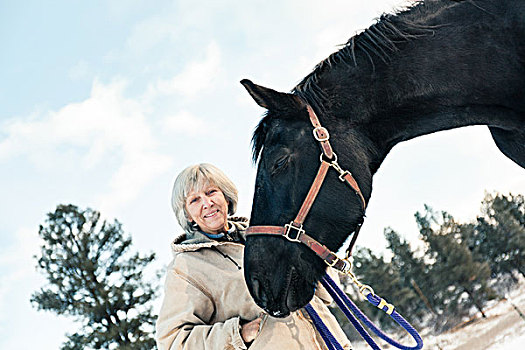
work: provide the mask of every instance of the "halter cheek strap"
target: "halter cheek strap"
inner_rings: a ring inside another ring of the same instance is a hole
[[[333,252],[310,236],[306,234],[303,228],[303,224],[318,194],[330,167],[334,168],[339,174],[339,179],[349,185],[360,199],[364,211],[366,208],[366,202],[356,181],[350,172],[341,168],[337,161],[337,156],[334,152],[329,141],[330,137],[328,130],[320,125],[319,120],[311,106],[307,105],[307,109],[310,120],[314,128],[313,133],[314,138],[319,142],[322,153],[320,159],[321,163],[318,172],[302,205],[295,219],[288,224],[281,226],[250,226],[247,230],[246,235],[276,235],[284,237],[290,241],[304,244],[317,254],[324,261],[329,265],[343,272],[348,272],[351,266],[346,259],[339,259]],[[353,235],[351,243],[347,252],[348,257],[357,237],[361,225],[359,224]]]

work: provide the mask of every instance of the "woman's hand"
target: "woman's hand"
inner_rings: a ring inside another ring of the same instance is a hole
[[[263,318],[259,317],[241,326],[241,336],[245,343],[249,343],[253,341],[256,337],[259,331],[260,324],[262,319]]]

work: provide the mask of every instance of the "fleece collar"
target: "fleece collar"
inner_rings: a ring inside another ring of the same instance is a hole
[[[174,253],[194,251],[204,248],[209,248],[216,246],[227,244],[240,244],[238,243],[214,240],[208,237],[200,231],[195,231],[191,232],[186,232],[175,238],[171,245],[172,251]],[[229,217],[228,222],[229,226],[234,227],[244,237],[246,228],[248,227],[248,219],[244,217]]]

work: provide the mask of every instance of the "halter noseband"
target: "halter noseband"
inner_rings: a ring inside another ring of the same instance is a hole
[[[354,232],[350,245],[347,251],[347,256],[344,260],[339,258],[333,252],[310,236],[306,234],[303,225],[305,219],[310,210],[330,167],[333,167],[339,174],[339,179],[349,185],[360,198],[364,211],[366,208],[366,202],[356,181],[350,172],[341,168],[337,161],[337,155],[334,153],[329,141],[330,136],[327,129],[321,126],[318,118],[310,105],[306,105],[310,120],[314,128],[313,133],[314,138],[319,142],[322,152],[320,159],[321,163],[318,172],[302,205],[295,219],[288,224],[281,226],[250,226],[247,230],[246,235],[275,235],[282,236],[292,242],[303,243],[313,251],[330,266],[344,272],[348,272],[350,268],[350,264],[347,260],[357,237],[361,224],[359,224]]]

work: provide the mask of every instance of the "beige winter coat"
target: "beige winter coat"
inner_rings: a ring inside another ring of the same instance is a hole
[[[241,337],[239,323],[241,319],[248,321],[255,319],[264,312],[253,302],[245,284],[242,267],[244,246],[238,243],[213,241],[197,231],[190,236],[185,234],[177,238],[171,246],[175,257],[167,269],[164,300],[161,307],[156,327],[156,339],[159,350],[173,349],[206,349],[213,350],[233,349],[238,350],[247,348]],[[284,318],[274,318],[264,314],[259,333],[250,346],[250,350],[271,350],[278,349],[293,350],[326,349],[321,337],[315,330],[305,310],[299,310]],[[351,348],[350,343],[326,306],[316,295],[311,304],[346,350]],[[324,299],[329,299],[329,295],[323,289],[318,289],[318,295]],[[243,235],[246,223],[235,222],[236,226]]]

